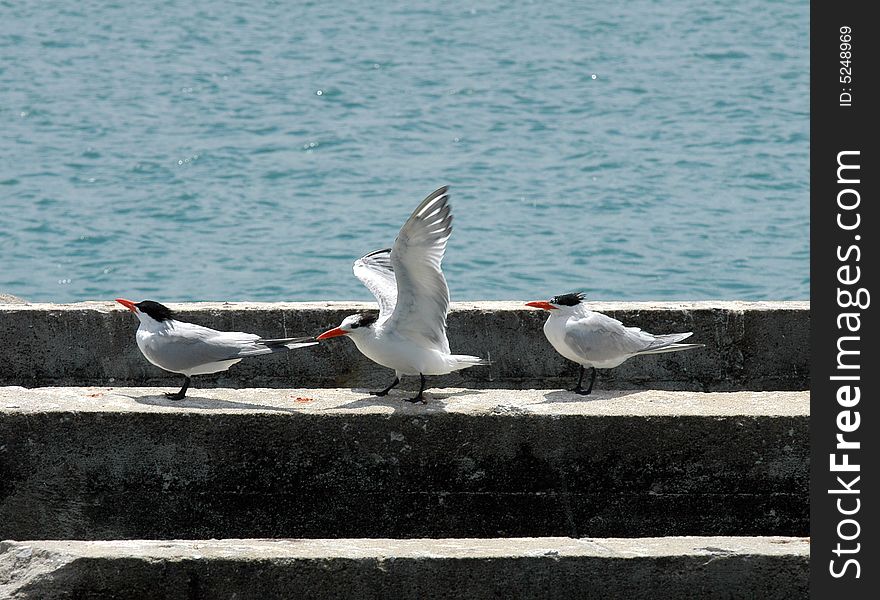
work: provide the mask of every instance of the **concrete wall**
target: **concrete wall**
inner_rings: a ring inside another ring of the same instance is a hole
[[[0,537],[31,541],[0,543],[0,598],[125,597],[154,598],[237,597],[450,597],[790,598],[807,596],[809,541],[789,538],[682,538],[686,535],[807,536],[809,523],[809,304],[777,303],[595,304],[594,308],[655,333],[692,330],[701,350],[639,358],[601,374],[593,395],[584,398],[559,389],[573,385],[576,367],[555,354],[540,332],[545,315],[510,302],[455,304],[449,319],[452,350],[492,358],[492,366],[431,379],[426,404],[408,404],[415,380],[381,400],[364,392],[387,384],[392,374],[362,357],[349,340],[339,339],[285,355],[253,358],[219,376],[198,378],[187,400],[170,402],[161,392],[179,387],[179,378],[150,366],[135,347],[136,318],[113,302],[64,305],[0,304],[0,387],[0,402]],[[315,335],[365,306],[346,303],[257,304],[175,304],[184,319],[221,329],[250,331],[267,336]],[[394,538],[403,539],[210,540],[235,537]],[[632,539],[523,539],[545,536],[618,536]]]
[[[755,390],[806,390],[809,385],[810,304],[803,302],[697,302],[693,303],[595,303],[590,306],[634,326],[656,333],[694,331],[692,341],[706,344],[706,349],[634,358],[615,369],[600,372],[597,387],[608,389]],[[141,356],[134,341],[137,319],[118,304],[93,302],[67,305],[0,305],[0,385],[46,386],[52,385],[179,385],[181,379],[152,366]],[[572,386],[578,367],[557,354],[545,339],[541,330],[546,314],[523,306],[520,302],[454,303],[449,319],[449,337],[453,352],[488,357],[494,362],[491,367],[477,367],[431,380],[431,385],[476,388],[555,388]],[[333,339],[319,345],[279,356],[257,357],[240,363],[224,374],[199,377],[197,385],[231,387],[384,387],[394,375],[363,357],[349,340]],[[180,312],[181,318],[218,329],[247,331],[271,337],[314,335],[338,324],[344,316],[375,305],[329,302],[323,303],[205,303],[170,305]]]
[[[430,393],[427,405],[406,403],[402,392],[383,399],[347,390],[202,390],[182,402],[169,401],[150,388],[6,388],[0,393],[0,539],[88,539],[290,537],[504,537],[533,536],[808,535],[809,518],[809,394],[805,392],[596,392],[588,398],[561,391],[443,390]]]
[[[809,540],[792,538],[726,538],[702,537],[649,539],[571,539],[549,538],[498,540],[241,540],[98,542],[0,542],[0,597],[22,600],[66,600],[72,598],[116,598],[161,599],[228,598],[262,600],[270,598],[446,598],[451,600],[600,598],[605,599],[752,598],[789,600],[808,597]]]

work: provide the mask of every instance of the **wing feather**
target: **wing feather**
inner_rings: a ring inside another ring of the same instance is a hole
[[[601,363],[638,354],[663,352],[665,348],[671,348],[678,342],[689,337],[692,333],[667,334],[657,336],[635,327],[626,327],[619,321],[604,314],[592,312],[582,318],[570,320],[566,325],[565,341],[577,354],[591,362]]]
[[[590,313],[581,319],[571,319],[566,325],[565,342],[580,355],[591,362],[602,362],[609,361],[638,353],[648,347],[653,340],[653,336],[634,327],[626,327],[619,321],[600,313]]]
[[[397,285],[391,259],[392,250],[388,248],[371,252],[354,262],[353,271],[356,277],[361,280],[375,297],[379,305],[380,313],[379,317],[380,321],[386,320],[394,311],[397,299]]]
[[[401,229],[390,252],[390,261],[396,284],[396,304],[387,325],[412,338],[418,339],[446,353],[450,352],[446,331],[446,318],[449,305],[449,290],[440,266],[452,231],[452,218],[447,185],[429,195],[413,212]]]
[[[150,360],[161,367],[174,372],[184,372],[207,364],[231,360],[239,360],[246,357],[312,345],[311,338],[287,338],[272,340],[261,339],[258,335],[241,332],[224,332],[186,322],[174,321],[166,334],[153,334],[144,341],[145,346],[144,350]]]

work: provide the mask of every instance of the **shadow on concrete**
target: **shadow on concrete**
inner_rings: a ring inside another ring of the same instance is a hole
[[[564,403],[573,402],[591,402],[615,399],[639,393],[644,390],[617,390],[613,391],[595,390],[589,395],[580,395],[567,390],[556,390],[544,394],[545,401],[538,404]]]
[[[171,400],[163,395],[131,396],[120,394],[131,399],[140,404],[154,406],[163,406],[175,408],[195,408],[211,410],[235,409],[244,410],[268,410],[277,412],[300,413],[301,411],[291,408],[214,399],[196,396],[188,396],[181,400]]]
[[[386,396],[380,397],[371,394],[370,390],[363,388],[355,388],[350,391],[357,393],[370,394],[366,396],[338,406],[334,409],[343,409],[362,408],[376,406],[386,406],[396,410],[409,407],[420,407],[435,412],[446,412],[446,405],[440,401],[459,396],[466,396],[487,393],[481,390],[463,390],[451,393],[435,393],[426,388],[423,395],[425,401],[418,403],[412,403],[408,399],[415,396],[416,391],[394,389]]]
[[[427,389],[425,393],[427,394],[432,398],[439,400],[443,400],[459,396],[467,396],[483,394],[488,393],[484,390],[476,389],[463,389],[463,390],[456,392],[446,394],[434,393]]]

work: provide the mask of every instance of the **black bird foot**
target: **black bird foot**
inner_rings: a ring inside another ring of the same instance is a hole
[[[382,397],[387,396],[390,390],[399,384],[399,378],[395,377],[394,381],[386,388],[380,391],[375,392],[371,392],[371,395]]]
[[[596,378],[596,371],[595,367],[591,367],[591,375],[588,388],[584,390],[582,386],[583,377],[586,369],[581,365],[579,372],[579,377],[576,386],[568,391],[570,391],[579,395],[590,395]]]
[[[184,383],[182,387],[178,392],[174,393],[165,393],[165,395],[168,399],[175,400],[182,400],[185,396],[188,389],[191,384],[191,378],[186,375]]]
[[[425,387],[426,382],[425,375],[420,373],[420,385],[418,393],[414,398],[407,399],[408,402],[415,403],[420,402],[424,404],[425,402],[424,397],[423,399],[423,394]]]

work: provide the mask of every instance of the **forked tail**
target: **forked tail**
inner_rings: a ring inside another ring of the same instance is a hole
[[[490,360],[468,355],[451,355],[451,357],[455,362],[455,370],[459,370],[475,366],[487,366],[492,364]]]
[[[310,346],[318,343],[314,337],[298,337],[296,338],[264,339],[258,340],[258,343],[265,346],[275,352],[277,351],[290,350]]]
[[[664,353],[680,351],[704,347],[706,344],[692,343],[678,343],[691,336],[693,332],[680,333],[656,335],[651,343],[642,350],[636,353],[636,355]]]
[[[254,356],[280,352],[284,352],[295,349],[314,345],[319,343],[311,337],[300,337],[298,338],[262,339],[254,340],[252,345],[248,348],[242,350],[235,354],[235,358],[240,358],[248,356]]]
[[[705,344],[695,343],[673,343],[644,350],[637,353],[639,355],[664,353],[681,351],[704,347],[705,347]]]

